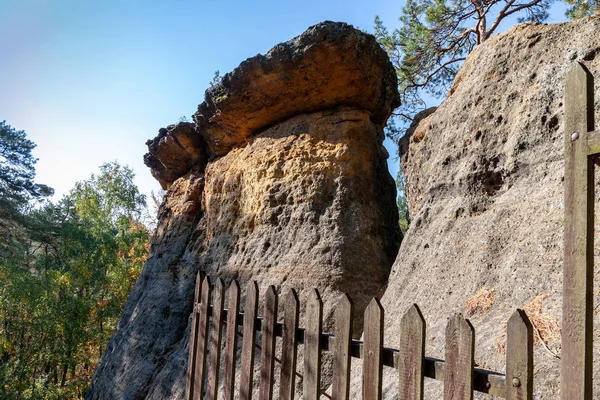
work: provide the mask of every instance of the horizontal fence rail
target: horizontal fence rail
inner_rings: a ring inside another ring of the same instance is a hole
[[[299,299],[294,289],[285,297],[283,322],[277,322],[278,295],[273,285],[267,292],[263,317],[258,317],[258,285],[254,281],[247,285],[245,313],[239,312],[240,287],[236,280],[230,285],[228,309],[224,309],[224,284],[220,279],[212,286],[208,277],[202,280],[197,276],[186,386],[186,400],[210,398],[216,400],[219,375],[219,358],[223,356],[225,364],[222,389],[226,400],[234,398],[238,327],[242,327],[241,364],[239,388],[239,399],[252,398],[255,348],[261,349],[261,359],[259,399],[271,400],[274,395],[274,360],[280,364],[278,399],[293,399],[295,394],[295,376],[301,376],[296,370],[297,346],[304,345],[303,398],[318,399],[322,396],[337,400],[349,398],[351,357],[363,360],[363,399],[374,400],[382,398],[382,367],[390,367],[399,371],[398,398],[402,400],[423,400],[423,378],[444,381],[444,399],[472,399],[474,391],[508,399],[533,399],[533,328],[523,310],[517,310],[507,322],[506,374],[474,367],[474,330],[470,323],[458,313],[449,320],[446,331],[446,361],[425,356],[424,351],[426,324],[417,305],[413,305],[401,319],[400,350],[383,346],[383,309],[377,299],[373,299],[365,311],[365,342],[351,339],[352,300],[345,294],[335,308],[335,331],[337,335],[322,332],[322,302],[318,291],[312,290],[307,303],[306,318],[307,328],[299,327]],[[325,388],[320,387],[321,351],[333,352],[333,381],[330,395],[325,395]],[[282,337],[282,359],[275,358],[275,340]],[[227,327],[224,354],[220,352],[223,325]],[[256,345],[256,334],[262,331],[262,346]],[[212,288],[216,288],[215,302],[209,306]],[[235,320],[236,329],[228,329]],[[204,383],[206,379],[209,383],[207,391]]]

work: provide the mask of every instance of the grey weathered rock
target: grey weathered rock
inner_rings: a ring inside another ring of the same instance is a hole
[[[527,24],[518,26],[485,42],[470,55],[457,76],[449,96],[433,114],[420,122],[401,161],[407,181],[411,223],[394,265],[382,303],[386,311],[386,344],[396,348],[400,317],[414,301],[418,303],[428,324],[426,354],[444,358],[444,329],[449,317],[456,312],[467,313],[465,302],[483,287],[494,291],[494,304],[488,312],[475,313],[470,319],[476,331],[476,363],[481,367],[503,371],[505,356],[496,350],[502,347],[505,325],[511,313],[543,295],[542,311],[549,320],[561,321],[563,238],[563,137],[564,115],[563,93],[566,74],[575,62],[583,62],[600,81],[600,16],[558,25]],[[559,362],[539,343],[535,347],[534,398],[539,399],[556,399],[560,383]],[[547,337],[548,347],[560,354],[560,338]],[[385,384],[386,398],[397,391],[395,379]],[[600,110],[600,89],[596,83],[596,117]],[[432,383],[430,389],[438,399],[441,383]],[[594,354],[600,350],[597,322]],[[597,394],[600,377],[596,366],[595,381]],[[596,257],[596,274],[600,259]]]
[[[207,146],[202,136],[198,134],[193,123],[180,122],[180,123],[160,129],[158,136],[153,139],[146,142],[149,152],[144,155],[144,162],[151,170],[153,177],[159,181],[163,189],[167,189],[176,179],[186,174],[195,166],[203,166],[207,163],[208,151]]]
[[[375,124],[383,125],[392,111],[400,104],[396,86],[396,75],[393,67],[373,36],[362,32],[347,24],[327,21],[311,27],[301,35],[287,42],[278,44],[265,55],[258,55],[243,62],[235,69],[224,76],[220,84],[214,85],[206,91],[205,99],[194,116],[200,131],[205,137],[212,151],[220,156],[226,154],[229,149],[243,144],[247,137],[295,115],[343,105],[368,110]]]
[[[246,124],[232,126],[222,131],[196,117],[200,123],[195,129],[212,147],[210,162],[199,156],[190,166],[191,153],[187,147],[178,154],[175,140],[169,139],[182,128],[171,129],[150,143],[150,159],[158,158],[164,169],[150,165],[156,178],[165,180],[169,189],[160,210],[158,227],[153,238],[149,259],[129,299],[116,331],[110,341],[94,376],[87,399],[183,399],[187,361],[189,326],[195,272],[200,271],[229,280],[236,278],[242,283],[242,294],[248,280],[258,280],[262,294],[270,284],[277,285],[280,293],[285,295],[290,287],[297,288],[303,301],[311,288],[320,288],[325,304],[326,324],[330,324],[332,307],[343,292],[352,293],[360,314],[370,297],[382,292],[400,243],[394,181],[387,170],[387,152],[383,146],[383,124],[397,101],[396,83],[391,64],[373,38],[344,24],[327,22],[310,28],[306,34],[276,47],[267,57],[258,57],[241,64],[228,79],[237,84],[228,87],[226,103],[219,103],[223,115],[235,116]],[[272,98],[261,105],[261,125],[251,124],[255,110],[248,110],[245,95],[238,86],[256,76],[256,63],[278,72],[259,79],[261,91]],[[346,73],[332,74],[333,63],[323,65],[327,80],[313,65],[314,79],[324,79],[319,87],[309,86],[297,76],[296,67],[323,60],[323,50],[332,55],[330,62],[345,62]],[[312,89],[314,98],[324,101],[280,109],[274,100],[283,93],[270,89],[267,77],[288,76],[285,94],[299,102]],[[223,133],[234,139],[223,148],[214,145]],[[371,75],[367,83],[348,91],[365,72]]]

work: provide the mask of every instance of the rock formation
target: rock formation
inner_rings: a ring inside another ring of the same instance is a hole
[[[503,351],[505,325],[513,310],[527,306],[549,350],[536,337],[534,393],[535,399],[557,399],[560,382],[560,361],[549,353],[560,353],[560,333],[556,330],[561,319],[563,239],[564,113],[563,101],[565,77],[574,62],[582,62],[600,81],[600,17],[555,25],[524,24],[491,38],[471,54],[458,74],[447,98],[433,113],[419,122],[406,145],[402,147],[401,162],[408,185],[408,201],[411,223],[391,272],[388,287],[382,299],[386,314],[386,345],[396,348],[400,318],[412,303],[418,303],[428,324],[426,354],[444,359],[444,331],[448,318],[454,313],[473,314],[469,317],[476,331],[475,362],[481,367],[501,371],[505,368]],[[465,306],[477,293],[494,301],[490,309]],[[385,383],[386,399],[396,392],[396,380]],[[428,381],[435,398],[439,398],[441,383]],[[596,121],[600,110],[600,89],[596,83]],[[594,355],[600,350],[597,321]],[[595,389],[597,394],[600,378],[596,362]],[[596,273],[600,262],[596,256]]]
[[[326,319],[342,293],[351,293],[360,313],[370,298],[382,292],[400,243],[394,181],[387,170],[383,125],[398,103],[395,70],[374,38],[342,23],[325,22],[309,28],[303,35],[273,48],[267,55],[250,58],[208,90],[194,117],[196,124],[182,123],[161,130],[156,138],[148,142],[149,152],[144,159],[155,177],[168,191],[159,211],[159,219],[146,266],[128,300],[125,310],[96,371],[86,399],[183,399],[187,361],[189,326],[195,274],[200,271],[229,280],[258,280],[262,294],[271,283],[285,294],[290,287],[299,288],[302,301],[311,288],[319,288],[324,298]]]

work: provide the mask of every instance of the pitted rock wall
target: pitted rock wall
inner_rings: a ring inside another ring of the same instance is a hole
[[[453,313],[467,314],[466,301],[483,288],[493,291],[493,305],[489,310],[469,316],[476,332],[475,363],[481,367],[503,372],[505,363],[502,353],[506,323],[514,310],[530,304],[540,295],[543,299],[541,312],[548,323],[560,322],[562,317],[564,130],[564,87],[566,74],[574,63],[582,62],[596,77],[596,122],[600,114],[600,16],[557,25],[523,24],[495,36],[477,48],[464,63],[447,98],[434,112],[419,123],[403,150],[401,164],[406,176],[411,222],[392,270],[382,304],[386,311],[386,345],[397,348],[400,318],[413,302],[419,305],[427,322],[426,354],[433,357],[444,358],[444,339],[446,322]],[[560,354],[560,334],[545,338],[550,352],[538,341],[535,346],[534,363],[534,399],[557,399],[560,383],[560,361],[550,353]],[[385,385],[386,398],[396,391],[397,382],[391,376]],[[441,383],[428,381],[433,398],[441,398]],[[594,357],[600,353],[598,315],[596,317]],[[600,369],[595,361],[595,393],[599,393]],[[600,266],[600,258],[595,250],[596,279]],[[600,299],[595,291],[596,305]]]

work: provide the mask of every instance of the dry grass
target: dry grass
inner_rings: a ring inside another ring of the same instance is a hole
[[[549,294],[542,294],[537,296],[523,308],[530,320],[534,328],[534,343],[539,344],[541,340],[545,343],[554,340],[560,340],[561,334],[557,318],[555,315],[544,313],[542,310],[542,304],[545,299],[551,295]]]
[[[555,340],[560,340],[561,334],[557,317],[554,315],[543,312],[542,308],[544,300],[550,296],[550,294],[542,294],[535,297],[529,302],[523,308],[533,326],[534,334],[534,344],[542,344],[549,353],[558,358],[559,356],[548,347],[547,342]],[[499,337],[496,346],[497,353],[505,354],[506,350],[506,334],[504,329],[503,334]]]
[[[473,296],[465,301],[466,311],[467,316],[471,316],[480,313],[485,313],[490,310],[494,303],[494,290],[492,289],[482,288]]]

